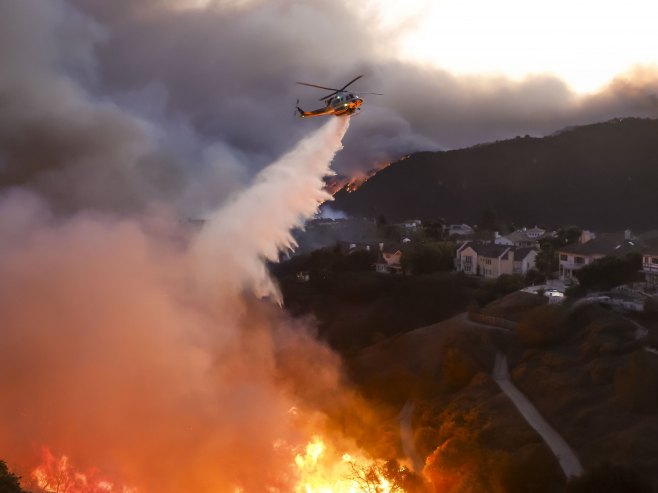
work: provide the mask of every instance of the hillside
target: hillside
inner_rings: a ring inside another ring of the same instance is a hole
[[[540,305],[525,293],[515,293],[485,306],[483,312],[520,321],[513,331],[503,331],[472,323],[463,315],[395,336],[363,348],[347,359],[352,377],[372,399],[398,403],[398,408],[409,399],[416,405],[412,420],[416,450],[427,458],[425,472],[444,487],[441,491],[565,492],[565,479],[553,455],[490,378],[495,352],[507,353],[514,383],[575,451],[590,477],[607,464],[614,464],[639,483],[658,485],[658,447],[656,443],[658,399],[655,390],[658,379],[658,356],[641,348],[645,343],[636,339],[637,328],[623,316],[598,306],[587,306],[572,311],[568,306]],[[606,488],[580,489],[574,484],[570,492],[594,491],[637,492],[654,491],[651,487],[635,489],[615,488],[607,477]]]
[[[656,227],[658,220],[648,212],[658,210],[658,120],[629,118],[573,128],[542,138],[522,137],[453,151],[417,153],[382,170],[356,191],[349,193],[344,189],[337,193],[332,207],[356,216],[376,217],[382,214],[391,222],[410,218],[433,219],[443,218],[448,222],[462,222],[483,224],[485,218],[495,218],[498,224],[542,224],[551,226],[574,224],[589,228],[608,230],[627,228],[648,229]]]

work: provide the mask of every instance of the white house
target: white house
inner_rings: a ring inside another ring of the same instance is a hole
[[[537,240],[538,236],[530,237],[525,230],[517,230],[505,236],[500,236],[496,231],[494,241],[495,244],[512,246],[519,248],[539,246]]]
[[[526,247],[524,248],[518,248],[514,249],[514,258],[513,273],[524,275],[530,270],[535,268],[536,257],[538,252],[534,247]]]
[[[466,224],[454,224],[443,227],[445,231],[448,236],[467,236],[472,235],[475,233],[474,229],[470,226]]]
[[[488,278],[496,278],[504,274],[525,274],[535,266],[536,251],[532,248],[517,248],[513,246],[481,243],[477,242],[466,242],[457,249],[455,264],[456,270],[472,275],[476,275]]]

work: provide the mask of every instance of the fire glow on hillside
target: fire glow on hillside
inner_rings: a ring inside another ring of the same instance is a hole
[[[293,493],[405,493],[401,486],[394,484],[386,476],[386,470],[381,463],[359,454],[338,453],[330,448],[320,436],[315,436],[299,451],[282,440],[274,444],[274,448],[277,453],[287,454],[290,458],[290,475],[294,484]],[[46,447],[42,448],[41,463],[31,473],[30,489],[45,493],[141,493],[137,488],[121,485],[109,478],[97,469],[90,469],[84,472],[77,469],[66,455],[56,456]],[[241,485],[236,485],[233,493],[241,493],[245,491]],[[273,483],[271,491],[282,491]],[[400,467],[395,473],[405,472],[406,468]],[[279,483],[281,479],[275,479],[275,483]]]
[[[328,177],[325,188],[332,195],[334,195],[340,191],[344,190],[349,193],[352,193],[359,189],[365,183],[379,172],[388,167],[392,163],[388,162],[383,162],[376,165],[366,173],[358,173],[350,177],[336,176]]]

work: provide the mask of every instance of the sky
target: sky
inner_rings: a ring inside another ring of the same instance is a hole
[[[658,40],[654,32],[654,24],[658,14],[658,6],[653,2],[642,0],[623,2],[606,0],[573,2],[561,0],[543,4],[518,0],[491,2],[481,0],[458,2],[416,0],[405,4],[405,8],[414,13],[423,12],[414,25],[399,37],[399,57],[446,69],[455,74],[500,74],[519,80],[532,74],[552,74],[564,80],[570,88],[579,93],[591,93],[601,89],[619,74],[630,70],[637,65],[656,66],[658,62]],[[382,0],[379,5],[386,24],[393,25],[398,22],[400,5],[394,1]]]
[[[54,0],[50,2],[0,0],[0,63],[0,186],[29,186],[48,198],[55,208],[68,213],[85,207],[127,212],[158,202],[174,206],[182,216],[200,217],[247,184],[258,171],[324,122],[322,118],[301,120],[293,115],[297,99],[304,110],[320,107],[323,91],[295,84],[298,80],[335,88],[361,74],[365,76],[351,87],[357,92],[381,92],[384,96],[368,95],[333,165],[338,173],[352,177],[416,151],[453,149],[522,135],[543,136],[567,127],[626,116],[658,117],[658,74],[656,38],[650,34],[656,7],[646,1],[532,4],[514,1],[437,2],[410,0],[403,5],[389,0],[315,2],[310,0]]]

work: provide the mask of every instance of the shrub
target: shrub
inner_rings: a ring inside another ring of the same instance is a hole
[[[639,350],[630,355],[626,363],[617,370],[614,383],[616,392],[622,399],[625,403],[635,409],[642,411],[653,411],[658,409],[658,391],[658,357],[653,354],[643,350]]]
[[[563,308],[557,305],[542,305],[529,310],[520,320],[516,330],[519,338],[524,345],[531,346],[544,346],[558,343],[564,341],[569,335],[569,326],[566,314]]]
[[[9,471],[5,462],[0,460],[0,493],[24,493],[20,486],[19,482],[20,478],[14,474]]]
[[[581,477],[570,480],[567,486],[567,493],[652,493],[652,487],[642,476],[627,467],[608,463],[604,463],[589,470]]]
[[[642,258],[640,254],[634,253],[630,253],[623,257],[605,257],[585,266],[577,271],[575,275],[584,289],[589,290],[601,289],[604,290],[627,283],[639,280],[641,276],[640,272],[642,265]]]

